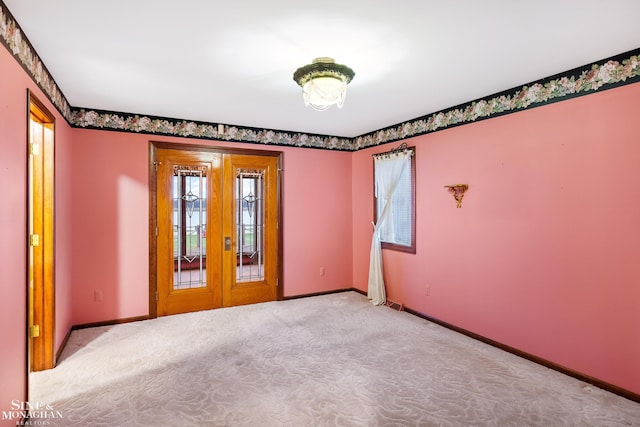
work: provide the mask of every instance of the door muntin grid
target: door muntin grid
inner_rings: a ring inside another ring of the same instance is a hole
[[[264,242],[265,220],[264,197],[265,191],[264,170],[256,170],[238,169],[236,173],[236,204],[236,255],[237,263],[236,282],[247,282],[264,280],[265,276],[264,265]]]
[[[200,288],[207,286],[206,275],[206,229],[207,207],[207,166],[195,166],[175,165],[172,182],[173,206],[173,251],[174,265],[173,290]]]

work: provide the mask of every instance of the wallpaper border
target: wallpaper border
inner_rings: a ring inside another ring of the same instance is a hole
[[[457,126],[538,107],[633,83],[640,82],[640,48],[639,48],[587,65],[580,67],[494,94],[378,130],[354,138],[353,151],[421,135]]]
[[[80,108],[74,108],[72,116],[71,125],[78,128],[84,128],[108,130],[211,140],[270,145],[337,150],[342,151],[352,151],[353,139],[343,137],[248,127],[206,122],[185,120],[162,117]]]
[[[442,130],[453,127],[545,105],[640,81],[640,48],[524,85],[364,134],[353,138],[256,128],[225,124],[194,121],[85,108],[71,106],[13,16],[4,3],[0,0],[0,41],[40,88],[72,127],[224,141],[345,151],[354,151]]]

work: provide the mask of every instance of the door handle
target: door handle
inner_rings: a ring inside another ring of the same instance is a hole
[[[226,251],[230,251],[231,249],[231,237],[225,237],[224,240],[224,250]]]

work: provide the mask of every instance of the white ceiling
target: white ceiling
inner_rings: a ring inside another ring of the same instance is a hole
[[[365,1],[247,0],[225,1],[193,0],[120,0],[98,1],[76,0],[3,0],[8,7],[72,106],[252,127],[353,137],[515,87],[640,47],[640,0],[425,0]],[[291,79],[294,71],[319,56],[328,56],[352,68],[356,73],[343,108],[318,112],[304,106],[300,87]]]

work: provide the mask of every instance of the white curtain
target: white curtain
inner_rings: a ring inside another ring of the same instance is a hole
[[[407,150],[395,153],[385,154],[380,156],[374,157],[375,183],[375,189],[376,197],[382,201],[383,206],[378,215],[378,220],[374,227],[371,247],[368,286],[368,297],[373,305],[383,305],[386,301],[386,297],[385,286],[383,276],[383,270],[381,244],[381,229],[384,223],[388,220],[391,213],[391,200],[404,170],[408,166],[410,159],[410,154]]]

